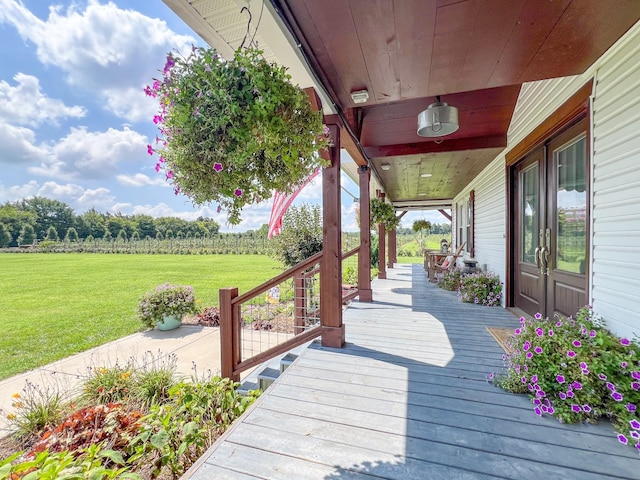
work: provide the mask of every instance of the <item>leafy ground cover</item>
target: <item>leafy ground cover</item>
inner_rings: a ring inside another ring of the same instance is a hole
[[[126,364],[107,367],[94,366],[91,374],[81,386],[79,395],[68,401],[69,394],[55,385],[44,388],[29,382],[21,393],[14,394],[13,411],[8,417],[13,425],[13,435],[0,440],[0,479],[54,479],[113,478],[137,480],[179,478],[254,400],[259,392],[243,396],[236,392],[237,384],[219,377],[199,377],[195,371],[189,380],[175,376],[175,356],[159,357],[150,366],[138,367],[133,360]]]
[[[236,286],[243,292],[278,274],[282,269],[275,260],[263,255],[225,255],[203,256],[167,255],[33,254],[0,254],[0,325],[3,330],[0,336],[0,380],[142,330],[142,326],[136,315],[137,304],[144,293],[165,282],[192,285],[200,308],[218,304],[218,288]]]

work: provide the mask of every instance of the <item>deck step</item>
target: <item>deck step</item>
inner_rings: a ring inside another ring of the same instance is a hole
[[[239,394],[247,395],[249,391],[258,389],[263,391],[267,388],[297,359],[298,355],[290,352],[279,358],[275,358],[259,367],[258,369],[244,380],[237,390]]]
[[[280,363],[280,372],[282,373],[294,362],[297,357],[298,356],[292,353],[288,353],[283,357],[281,358]]]
[[[264,391],[277,379],[281,372],[277,369],[268,367],[262,370],[258,375],[258,383],[260,390]]]

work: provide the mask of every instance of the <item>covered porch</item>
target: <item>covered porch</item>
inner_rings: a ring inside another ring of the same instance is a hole
[[[374,280],[375,303],[354,302],[343,314],[347,342],[343,349],[325,348],[315,341],[282,375],[255,404],[184,476],[193,480],[209,478],[226,479],[345,479],[350,478],[423,479],[540,478],[637,478],[638,459],[633,449],[620,445],[610,425],[564,425],[549,417],[536,417],[527,396],[509,394],[487,382],[488,373],[501,371],[503,351],[487,331],[486,326],[516,328],[519,319],[507,310],[459,303],[454,292],[443,291],[429,281],[421,265],[395,265],[384,280]]]

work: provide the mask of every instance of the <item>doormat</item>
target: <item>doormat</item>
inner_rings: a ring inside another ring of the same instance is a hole
[[[513,337],[514,329],[504,328],[490,327],[486,327],[487,330],[506,353],[511,354],[514,350],[508,345],[507,340]]]

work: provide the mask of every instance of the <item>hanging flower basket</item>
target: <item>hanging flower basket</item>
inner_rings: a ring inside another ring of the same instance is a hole
[[[388,231],[396,228],[400,222],[396,215],[392,204],[383,202],[380,198],[372,198],[370,201],[370,223],[372,228],[381,223],[383,223]]]
[[[270,198],[274,190],[290,193],[318,168],[327,164],[317,153],[330,145],[327,128],[323,125],[321,112],[314,112],[306,94],[291,83],[285,68],[264,60],[261,51],[252,48],[237,51],[233,59],[227,61],[210,48],[194,48],[188,57],[169,54],[161,77],[145,88],[145,94],[158,99],[159,111],[154,120],[160,130],[154,145],[148,145],[148,153],[158,156],[156,171],[162,171],[173,185],[176,194],[182,193],[198,205],[215,202],[226,211],[229,223],[236,224],[241,221],[240,214],[243,207]]]

